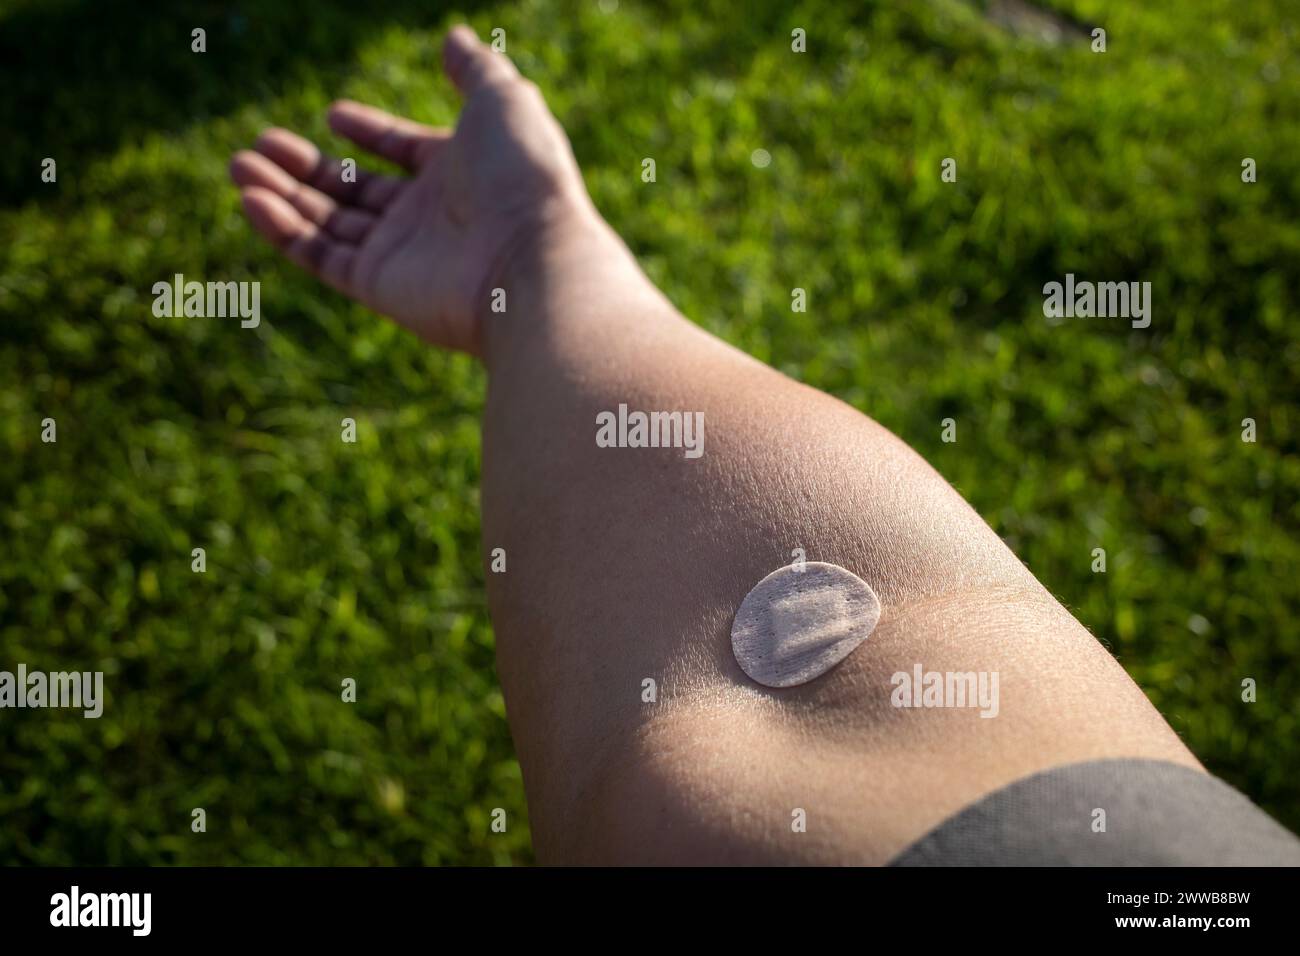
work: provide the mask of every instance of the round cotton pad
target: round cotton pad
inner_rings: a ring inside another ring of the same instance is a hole
[[[764,578],[747,594],[736,614],[731,634],[734,655],[744,672],[758,683],[773,687],[789,687],[812,681],[839,663],[870,635],[879,620],[882,606],[872,588],[857,576],[837,565],[819,562],[807,562],[800,571],[796,565],[781,567]]]

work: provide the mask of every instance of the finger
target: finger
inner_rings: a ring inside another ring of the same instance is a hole
[[[255,228],[276,246],[286,257],[339,291],[351,295],[351,273],[356,254],[355,247],[332,238],[317,225],[307,220],[283,197],[261,186],[249,186],[242,191],[244,209]]]
[[[351,244],[360,244],[378,219],[373,213],[354,207],[342,206],[323,193],[291,176],[279,166],[261,154],[243,149],[235,155],[231,163],[230,172],[235,183],[241,187],[257,186],[269,190],[287,200],[304,218],[322,227],[334,237]]]
[[[451,136],[449,131],[428,126],[383,111],[367,105],[347,100],[340,100],[331,105],[328,115],[328,121],[333,131],[351,140],[367,150],[392,161],[412,172],[421,167]]]
[[[404,184],[401,180],[357,169],[354,183],[344,181],[342,163],[337,159],[325,156],[313,143],[287,130],[272,127],[261,134],[255,144],[256,151],[267,157],[296,179],[307,184],[345,204],[381,211]]]
[[[513,63],[503,54],[499,54],[479,41],[473,30],[466,25],[458,25],[450,30],[444,42],[443,53],[444,69],[463,96],[468,97],[481,87],[518,80],[519,75]]]

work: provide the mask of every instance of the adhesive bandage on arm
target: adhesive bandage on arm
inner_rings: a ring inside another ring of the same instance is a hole
[[[783,567],[764,577],[745,597],[736,615],[732,630],[732,648],[738,662],[746,674],[761,685],[780,688],[795,686],[817,679],[845,658],[873,632],[881,613],[881,604],[871,587],[853,573],[830,563],[810,562]]]

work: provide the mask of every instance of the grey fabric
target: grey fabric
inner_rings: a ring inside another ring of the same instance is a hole
[[[1232,787],[1213,776],[1163,761],[1126,759],[1088,762],[1054,768],[1013,783],[985,797],[951,817],[896,857],[891,866],[1093,866],[1300,866],[1300,841]],[[1095,809],[1105,810],[1105,832],[1094,832]]]

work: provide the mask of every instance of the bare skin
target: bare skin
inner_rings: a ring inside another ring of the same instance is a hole
[[[588,198],[568,141],[535,88],[463,27],[448,35],[443,63],[466,100],[455,132],[432,129],[354,103],[336,103],[329,116],[335,131],[411,170],[410,180],[367,177],[348,185],[312,144],[284,130],[270,130],[231,163],[250,221],[288,257],[341,291],[439,345],[480,355],[489,370],[482,495],[484,552],[506,548],[509,573],[487,575],[500,674],[527,789],[537,854],[543,862],[763,863],[883,863],[965,804],[1022,776],[1060,764],[1103,757],[1161,758],[1199,769],[1199,764],[1118,664],[1039,583],[941,476],[897,438],[846,404],[782,376],[689,323],[654,287]],[[775,691],[748,680],[730,653],[730,623],[747,591],[798,549],[851,570],[873,586],[884,608],[872,637],[827,675],[800,686]],[[704,412],[705,454],[691,461],[678,449],[598,448],[595,416],[622,403],[634,409]],[[975,709],[895,709],[890,677],[919,663],[928,671],[998,671],[1000,713],[983,720]],[[506,289],[508,312],[490,311],[491,289]],[[656,680],[657,702],[642,702],[646,678]],[[806,833],[790,827],[795,809],[806,811]]]

